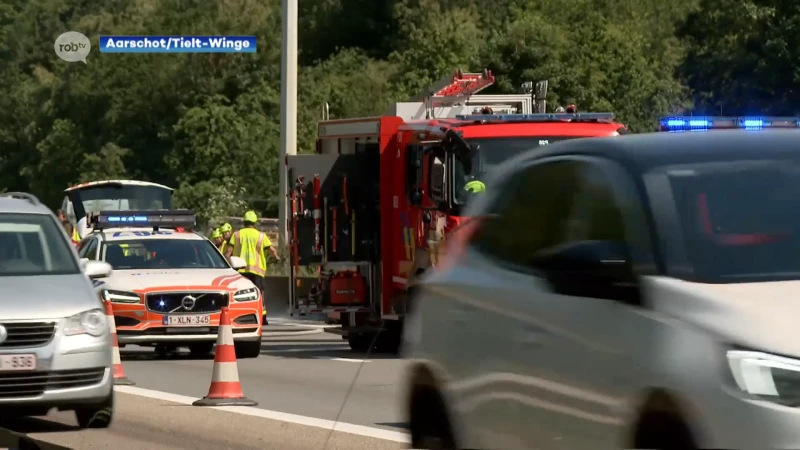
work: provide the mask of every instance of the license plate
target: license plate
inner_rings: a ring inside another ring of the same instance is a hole
[[[36,354],[21,354],[19,355],[0,355],[0,371],[28,371],[35,370],[37,366]]]
[[[169,316],[164,316],[161,324],[171,326],[187,326],[210,325],[210,315],[171,315]]]

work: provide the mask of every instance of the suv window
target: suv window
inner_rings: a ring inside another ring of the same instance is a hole
[[[61,227],[52,216],[43,214],[24,214],[2,213],[0,217],[0,276],[22,276],[68,274],[79,274],[80,270],[67,241],[58,227]]]
[[[596,240],[626,242],[623,214],[614,197],[613,188],[605,174],[599,169],[589,164],[585,164],[582,171],[579,188],[574,196],[570,215],[563,227],[565,233],[560,243],[566,243]]]
[[[532,257],[536,252],[556,245],[564,239],[563,225],[568,219],[571,212],[572,199],[577,192],[581,163],[570,161],[556,161],[536,165],[526,169],[519,173],[502,188],[508,194],[501,197],[501,203],[494,206],[496,213],[489,217],[476,235],[473,241],[476,248],[505,262],[521,268],[531,268],[530,263]]]
[[[618,286],[576,282],[574,274],[566,272],[550,273],[534,264],[534,258],[551,251],[588,241],[612,241],[627,244],[624,214],[616,199],[611,181],[602,170],[588,162],[563,160],[539,164],[522,171],[503,188],[508,195],[501,196],[502,201],[476,234],[473,241],[478,249],[521,271],[533,271],[548,280],[556,294],[635,301],[638,292],[631,267],[631,278]]]

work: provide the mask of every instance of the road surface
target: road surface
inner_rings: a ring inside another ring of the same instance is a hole
[[[135,387],[117,386],[115,422],[109,430],[81,430],[75,427],[72,413],[52,413],[44,418],[23,419],[1,426],[49,442],[77,449],[109,448],[111,442],[116,450],[139,449],[269,449],[408,449],[408,435],[402,407],[407,361],[383,355],[356,356],[339,336],[322,332],[323,324],[294,321],[284,325],[276,318],[265,330],[261,357],[237,362],[244,395],[260,404],[256,407],[208,408],[190,406],[193,401],[207,394],[212,375],[213,356],[201,359],[190,357],[187,351],[161,358],[150,348],[128,346],[121,351],[124,370]],[[326,446],[326,440],[331,429],[336,429]]]
[[[322,332],[321,328],[275,325],[267,326],[260,358],[238,361],[239,376],[246,396],[259,403],[259,408],[335,421],[341,409],[339,421],[396,431],[405,431],[402,406],[403,380],[406,376],[407,361],[382,355],[371,355],[366,362],[358,355],[351,352],[346,342],[337,335]],[[123,366],[127,375],[137,387],[195,397],[203,397],[208,391],[213,365],[212,357],[202,360],[192,358],[186,352],[160,360],[152,349],[129,346],[122,350]]]
[[[212,408],[195,407],[187,404],[128,394],[117,391],[115,417],[111,428],[103,430],[80,430],[75,425],[73,415],[69,413],[53,413],[45,418],[20,419],[0,424],[0,426],[27,434],[35,439],[80,450],[103,449],[113,448],[117,450],[171,450],[175,449],[198,450],[241,449],[324,450],[393,450],[407,448],[406,444],[341,432],[330,433],[324,429],[279,421],[256,416]]]

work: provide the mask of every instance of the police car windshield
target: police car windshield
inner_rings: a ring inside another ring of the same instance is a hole
[[[479,145],[479,150],[472,156],[472,175],[475,180],[485,181],[485,175],[495,167],[519,154],[531,149],[567,139],[578,138],[577,137],[530,137],[480,138],[466,139],[467,143]],[[472,178],[465,175],[463,164],[456,163],[454,167],[455,172],[454,177],[455,203],[459,205],[467,204],[472,196],[464,187]]]
[[[224,258],[209,241],[201,240],[194,240],[159,238],[157,239],[137,239],[114,241],[107,241],[104,253],[104,260],[110,264],[116,270],[178,269],[219,269],[230,268]]]
[[[0,214],[0,277],[7,276],[21,276],[75,274],[81,273],[76,259],[69,248],[69,243],[59,228],[60,226],[51,216],[42,214]]]
[[[669,167],[661,172],[668,178],[676,206],[694,280],[703,282],[727,283],[800,279],[800,159],[792,160],[728,161]]]

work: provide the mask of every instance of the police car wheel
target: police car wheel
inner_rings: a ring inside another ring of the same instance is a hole
[[[191,356],[205,356],[209,355],[212,351],[214,346],[214,342],[201,342],[197,343],[193,343],[188,346]]]
[[[75,410],[75,414],[79,427],[84,429],[91,428],[108,428],[111,424],[113,420],[113,413],[114,409],[113,400],[113,392],[105,401],[100,404],[96,405],[82,407]]]
[[[260,355],[261,349],[261,341],[245,342],[236,342],[234,345],[237,359],[243,359],[256,358]]]

